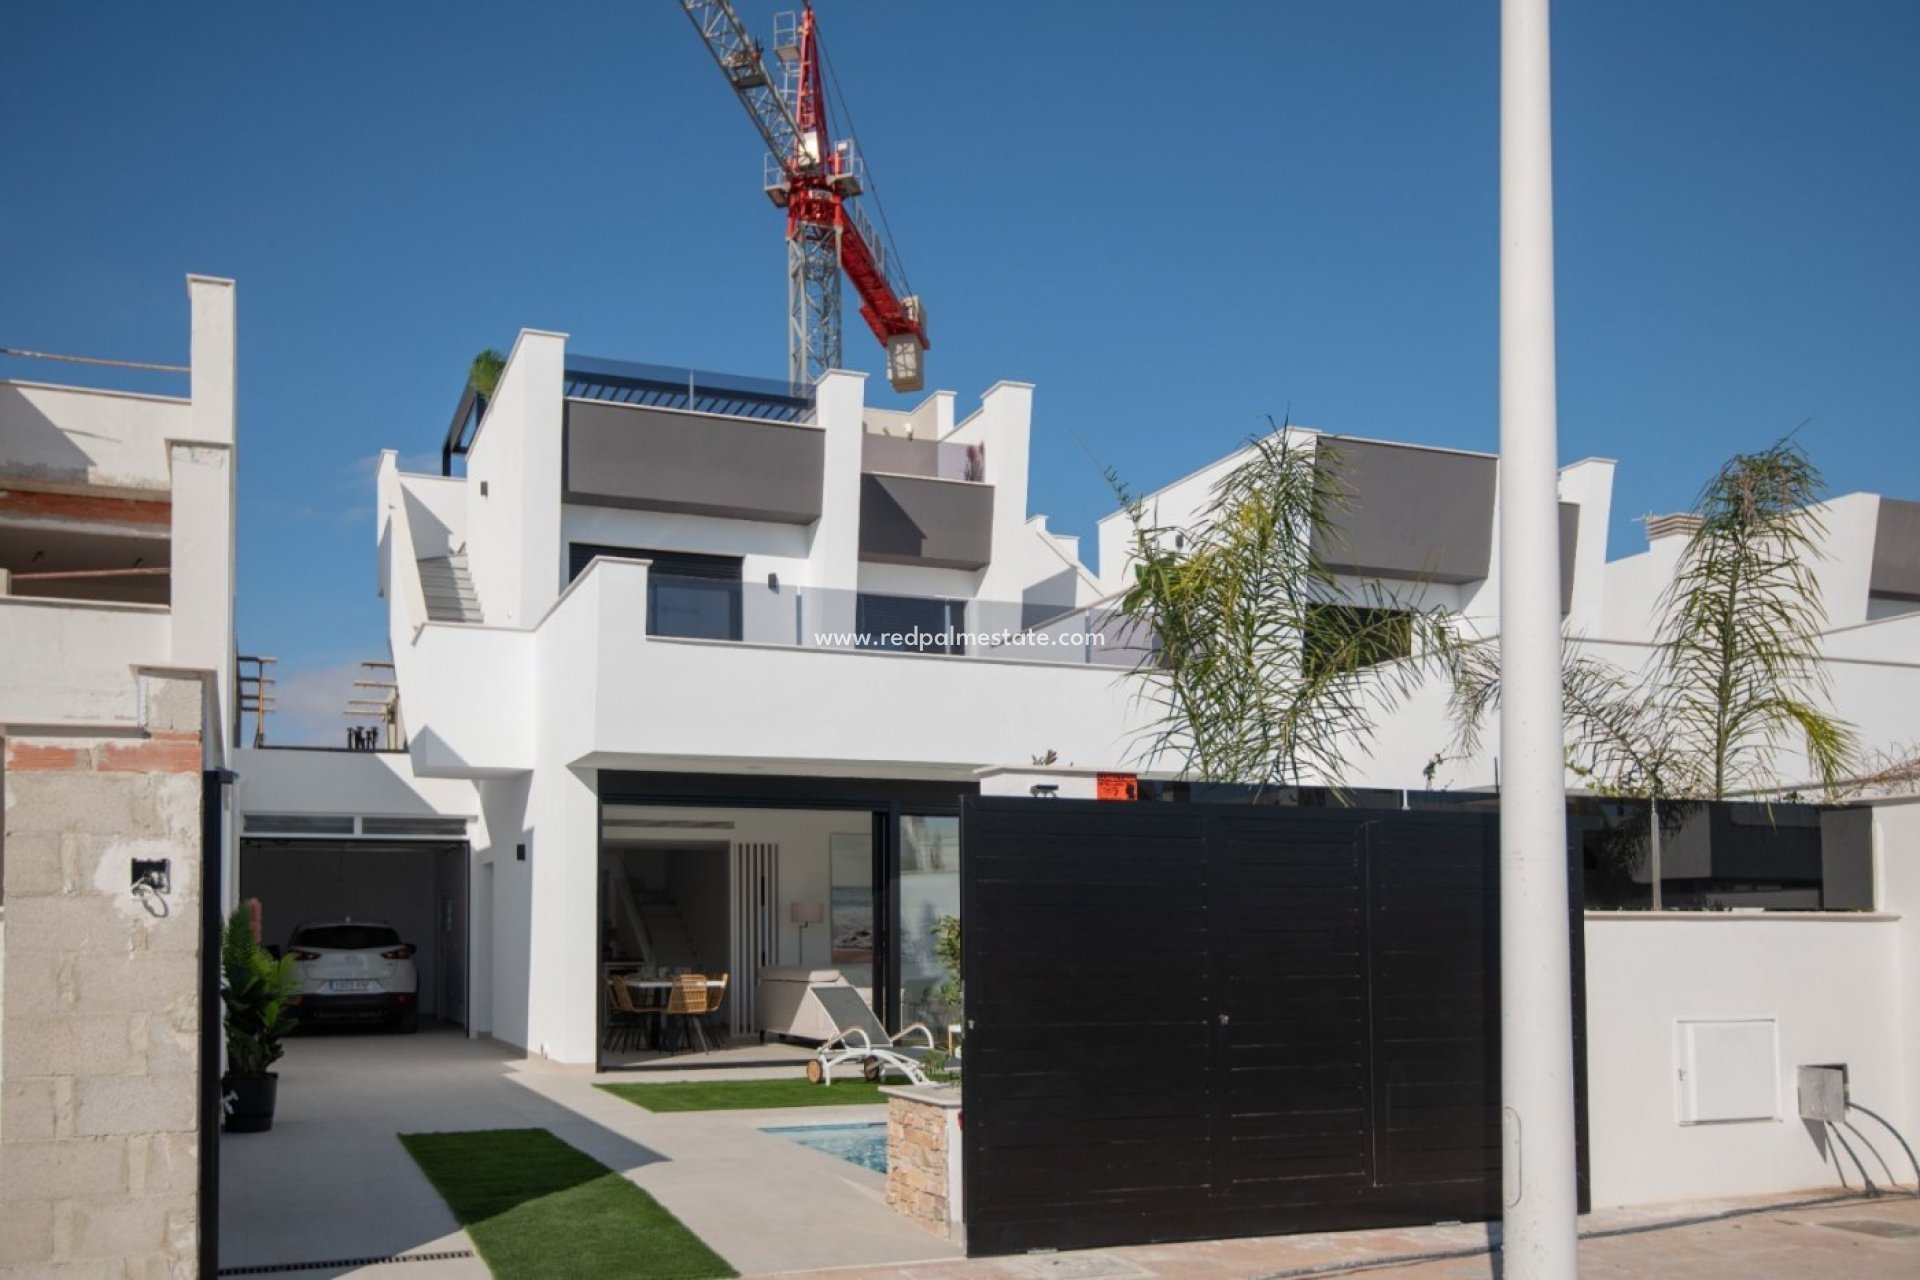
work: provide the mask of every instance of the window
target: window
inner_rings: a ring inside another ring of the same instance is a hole
[[[650,560],[647,609],[647,633],[652,636],[739,641],[742,637],[741,558],[653,550],[597,544],[572,543],[569,547],[569,581],[579,576],[596,555]]]
[[[1313,677],[1356,670],[1412,656],[1412,616],[1405,611],[1334,604],[1310,605],[1302,660],[1307,674]]]
[[[859,593],[856,603],[856,625],[860,647],[958,655],[965,652],[961,634],[965,629],[966,601],[935,598]]]
[[[380,925],[340,924],[305,927],[297,930],[291,941],[291,946],[316,948],[326,950],[362,950],[402,946],[399,935],[393,928]]]

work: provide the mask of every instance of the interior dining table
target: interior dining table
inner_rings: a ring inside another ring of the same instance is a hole
[[[662,978],[643,977],[638,975],[623,975],[622,981],[631,990],[638,992],[670,992],[676,984],[677,979],[672,977]],[[723,980],[716,978],[708,978],[705,985],[710,992],[720,990],[724,985]]]
[[[673,977],[657,978],[628,973],[622,976],[622,983],[640,998],[644,1013],[653,1014],[664,1012],[669,995],[678,981]],[[659,1047],[662,1026],[650,1021],[646,1033],[649,1047]],[[710,998],[725,987],[725,980],[718,978],[708,978],[705,983]],[[710,1014],[716,1010],[709,1008]]]

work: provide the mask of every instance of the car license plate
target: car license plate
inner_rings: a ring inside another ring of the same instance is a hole
[[[357,979],[355,980],[330,980],[327,985],[329,990],[335,992],[363,992],[369,990],[371,984],[369,980]]]

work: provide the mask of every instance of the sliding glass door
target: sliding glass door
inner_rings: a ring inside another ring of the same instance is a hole
[[[937,1043],[945,1044],[945,1027],[959,1018],[957,961],[940,941],[956,927],[960,911],[960,839],[957,815],[901,814],[898,821],[898,969],[896,979],[900,1026],[922,1021],[934,1032]]]

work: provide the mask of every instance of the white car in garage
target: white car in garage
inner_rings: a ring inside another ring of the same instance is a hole
[[[301,982],[292,1000],[296,1016],[303,1022],[333,1019],[381,1019],[403,1032],[417,1031],[419,1012],[415,945],[402,940],[397,930],[383,922],[346,920],[300,924],[290,939],[286,953],[293,961]]]

